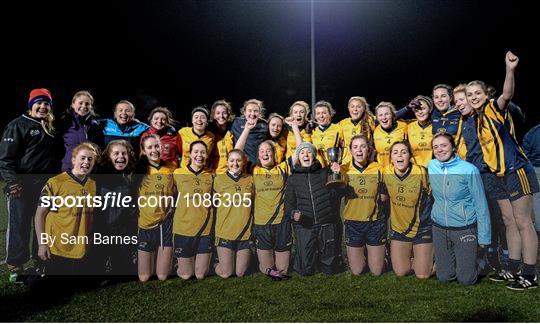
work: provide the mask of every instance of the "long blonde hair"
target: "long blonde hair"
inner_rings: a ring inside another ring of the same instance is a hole
[[[77,92],[73,96],[71,104],[73,105],[79,96],[86,96],[90,101],[90,105],[89,114],[92,116],[96,116],[94,109],[94,98],[90,92],[86,90],[81,90]]]
[[[370,130],[369,122],[369,118],[371,118],[375,119],[375,117],[371,111],[370,112],[369,105],[364,97],[358,96],[354,96],[349,99],[348,103],[348,107],[354,99],[361,102],[365,109],[360,119],[361,127],[361,131],[363,135],[367,136]]]
[[[483,81],[477,80],[475,80],[468,83],[467,82],[466,88],[476,85],[480,87],[481,89],[488,97],[486,101],[480,108],[476,110],[477,115],[478,113],[478,118],[480,130],[483,129],[484,125],[484,109],[489,101],[489,95],[488,90],[486,85]]]
[[[382,101],[376,106],[375,111],[375,117],[377,114],[378,109],[382,108],[383,107],[389,108],[391,113],[393,117],[393,122],[394,124],[397,119],[397,115],[395,107],[391,102]]]
[[[293,107],[295,106],[299,106],[303,107],[305,112],[304,119],[303,121],[304,125],[309,121],[308,118],[310,111],[310,109],[309,104],[308,104],[304,101],[296,101],[290,106],[289,111],[289,117],[292,117],[293,113]]]
[[[41,120],[41,124],[44,130],[49,136],[54,137],[55,133],[56,132],[53,124],[54,118],[52,111],[51,110],[43,120]]]

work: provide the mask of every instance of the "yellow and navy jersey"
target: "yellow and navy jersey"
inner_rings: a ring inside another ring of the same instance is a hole
[[[426,168],[413,164],[403,176],[397,176],[392,166],[388,167],[383,174],[383,181],[389,197],[391,207],[390,210],[390,222],[393,231],[400,233],[409,238],[414,238],[419,230],[431,225],[431,212],[432,202],[431,191],[428,180],[428,176]]]
[[[90,243],[89,233],[91,232],[93,220],[93,208],[84,202],[82,207],[69,207],[65,206],[59,207],[57,211],[49,210],[45,219],[45,227],[44,232],[50,236],[56,238],[55,244],[50,247],[51,253],[58,256],[74,259],[80,259],[84,257],[88,248],[87,244],[82,244],[86,239]],[[50,197],[54,196],[65,197],[83,197],[96,195],[96,184],[94,180],[87,178],[82,181],[74,176],[69,170],[49,179],[42,190],[41,195]],[[71,242],[72,238],[80,238],[80,241]]]
[[[390,165],[390,149],[393,143],[407,139],[407,123],[400,121],[396,121],[396,124],[388,131],[383,129],[381,125],[377,126],[373,134],[373,139],[375,148],[377,155],[377,162],[384,168]]]
[[[295,137],[294,132],[290,129],[287,136],[287,142],[286,149],[287,147],[286,156],[287,159],[292,156],[294,156],[295,152],[297,146]],[[303,142],[307,142],[311,143],[312,141],[311,137],[311,133],[306,132],[305,128],[301,129],[300,128],[300,132],[302,139]]]
[[[248,240],[251,235],[251,228],[253,224],[253,210],[252,206],[253,192],[253,177],[250,175],[245,175],[235,178],[228,172],[221,174],[216,174],[214,182],[214,191],[220,202],[215,208],[216,221],[215,228],[215,237],[230,240]]]
[[[214,134],[207,130],[205,132],[203,135],[197,135],[193,130],[193,128],[189,127],[184,127],[177,132],[180,136],[182,145],[182,154],[181,167],[187,166],[189,159],[189,152],[191,143],[199,140],[204,142],[207,146],[207,155],[210,157],[214,146]]]
[[[459,119],[458,131],[454,139],[455,140],[456,148],[456,152],[458,155],[462,160],[466,160],[467,154],[467,148],[463,134],[462,128],[463,126],[463,116]]]
[[[345,175],[345,179],[348,184],[354,191],[354,195],[347,195],[345,199],[345,207],[343,213],[344,220],[360,221],[364,222],[369,221],[374,221],[380,218],[380,197],[382,189],[382,169],[377,162],[369,162],[366,166],[362,167],[357,166],[352,160],[348,165],[342,166],[342,170]]]
[[[284,161],[286,157],[288,132],[284,131],[277,139],[272,139],[274,142],[275,162],[279,164],[280,163]]]
[[[317,159],[321,163],[322,167],[326,167],[329,164],[327,154],[327,149],[334,147],[339,147],[343,148],[343,143],[344,143],[342,127],[340,125],[332,123],[328,127],[324,128],[324,130],[317,126],[313,131],[311,137],[312,143],[315,147],[317,151]],[[339,164],[342,161],[338,161]]]
[[[489,167],[490,171],[498,175],[503,175],[511,173],[527,165],[528,161],[525,154],[508,128],[508,122],[505,118],[505,113],[500,110],[495,100],[490,100],[485,106],[482,112],[477,119],[477,134],[481,147],[485,164]]]
[[[454,136],[457,134],[459,121],[461,114],[459,110],[455,107],[450,107],[444,112],[439,111],[441,110],[435,109],[432,112],[431,117],[433,128],[432,127],[433,134],[441,133],[445,133]]]
[[[505,112],[504,116],[506,121],[506,123],[505,123],[510,133],[510,135],[514,137],[515,140],[516,138],[515,126],[513,120],[512,115],[510,112],[510,107],[509,107],[508,107]],[[511,103],[509,103],[509,106],[510,106]]]
[[[347,165],[351,160],[351,155],[349,151],[349,148],[352,137],[358,135],[362,135],[366,136],[369,142],[371,142],[373,132],[375,128],[375,116],[366,113],[366,117],[365,121],[361,120],[354,122],[350,117],[342,120],[338,123],[342,128],[344,140],[344,149],[342,165]]]
[[[227,159],[228,153],[234,149],[233,138],[232,134],[229,130],[224,133],[226,134],[214,133],[214,148],[210,156],[210,169],[214,171],[215,174],[224,174],[227,170]]]
[[[255,188],[254,211],[254,223],[257,225],[264,225],[279,224],[282,222],[284,214],[284,201],[285,185],[287,178],[291,171],[288,161],[284,161],[270,169],[260,166],[255,166],[253,170],[253,179]]]
[[[487,172],[489,171],[485,163],[480,142],[478,140],[476,128],[478,115],[474,114],[470,116],[461,116],[459,123],[458,132],[455,139],[456,147],[456,151],[461,158],[471,163],[477,167],[481,173]]]
[[[139,209],[138,226],[142,229],[149,229],[156,226],[169,215],[168,213],[172,206],[172,202],[170,198],[166,201],[166,197],[170,197],[174,199],[174,186],[173,173],[176,168],[172,163],[160,161],[162,163],[158,166],[149,165],[147,169],[147,173],[143,178],[139,188]],[[157,201],[156,205],[153,201]]]
[[[456,144],[456,148],[457,146],[456,152],[458,155],[462,160],[466,160],[467,154],[467,148],[464,141],[463,141],[461,137],[460,138],[459,136],[458,141]]]
[[[178,203],[175,209],[173,227],[173,233],[185,236],[205,236],[210,234],[213,224],[213,217],[211,204],[212,200],[213,174],[208,170],[194,171],[189,165],[188,167],[176,169],[173,174],[174,181],[178,195]]]
[[[432,123],[430,122],[426,125],[422,126],[418,121],[414,121],[409,123],[407,127],[407,134],[408,140],[411,145],[412,150],[412,154],[416,164],[426,167],[429,162],[433,157],[432,151],[431,142],[433,136],[432,129]]]

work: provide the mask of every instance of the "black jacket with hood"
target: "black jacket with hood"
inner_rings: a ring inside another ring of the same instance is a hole
[[[303,226],[308,227],[319,224],[333,223],[338,222],[339,218],[340,204],[340,197],[337,192],[326,187],[327,178],[329,173],[329,168],[323,168],[316,159],[310,167],[296,167],[293,174],[287,179],[285,198],[285,215],[291,219],[294,211],[300,211],[301,215],[299,223]]]

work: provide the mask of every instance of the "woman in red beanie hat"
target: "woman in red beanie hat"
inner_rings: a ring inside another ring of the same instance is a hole
[[[22,274],[24,265],[31,257],[28,249],[31,232],[31,224],[36,208],[41,189],[50,174],[57,174],[55,153],[50,150],[55,144],[52,108],[52,97],[49,90],[41,88],[30,91],[26,112],[9,123],[4,130],[0,144],[0,177],[7,183],[5,190],[7,195],[8,213],[8,230],[6,242],[7,251],[6,262],[10,271],[9,279],[11,283],[24,283]],[[34,239],[32,251],[35,256],[37,249],[37,243]]]

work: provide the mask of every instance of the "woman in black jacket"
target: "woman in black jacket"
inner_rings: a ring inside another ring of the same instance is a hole
[[[102,155],[98,169],[98,173],[95,177],[97,184],[97,195],[104,200],[108,198],[106,208],[96,208],[94,212],[94,239],[96,270],[99,274],[127,276],[136,274],[137,232],[137,210],[133,208],[120,207],[118,203],[112,203],[113,195],[116,201],[125,201],[126,197],[131,197],[131,204],[135,200],[137,187],[133,175],[135,163],[135,156],[134,151],[130,143],[124,140],[112,140],[106,147]]]
[[[305,142],[298,146],[296,153],[300,166],[295,168],[294,173],[287,179],[285,198],[285,214],[294,222],[295,246],[294,269],[302,275],[312,275],[319,270],[326,274],[334,274],[338,272],[341,264],[340,249],[338,234],[342,232],[338,228],[339,220],[340,198],[337,192],[326,187],[327,178],[329,173],[329,168],[322,168],[320,163],[316,159],[316,151],[313,144]]]
[[[6,182],[5,192],[7,196],[8,223],[6,237],[6,261],[9,272],[9,283],[24,284],[23,267],[30,258],[29,244],[31,237],[31,228],[41,191],[49,176],[57,173],[57,158],[53,149],[55,141],[55,131],[53,126],[52,97],[49,90],[41,88],[31,91],[23,114],[9,123],[5,128],[0,143],[0,179]],[[32,257],[37,258],[37,242],[34,238],[32,246]]]

